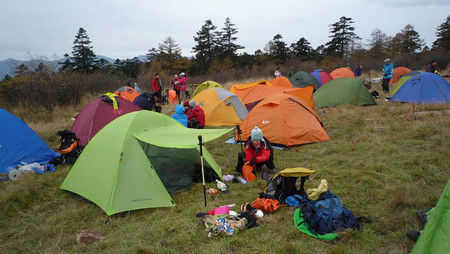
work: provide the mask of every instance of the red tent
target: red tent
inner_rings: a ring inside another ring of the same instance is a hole
[[[126,114],[132,112],[141,110],[141,108],[133,103],[119,96],[115,96],[118,103],[118,109],[114,109],[113,105],[105,101],[105,97],[99,97],[95,99],[88,104],[83,109],[75,118],[75,120],[72,126],[71,131],[75,133],[80,140],[81,146],[86,146],[91,139],[106,125],[110,122],[118,117]]]

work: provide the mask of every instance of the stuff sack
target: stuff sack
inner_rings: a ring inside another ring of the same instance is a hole
[[[68,130],[64,130],[62,131],[58,131],[58,135],[61,136],[59,145],[56,150],[61,156],[54,158],[50,163],[56,165],[62,164],[69,163],[73,164],[82,152],[82,147],[81,147],[79,138],[77,138],[76,134]]]
[[[317,201],[312,201],[308,199],[303,200],[301,207],[301,211],[304,219],[309,225],[311,230],[312,230],[316,233],[321,234],[333,233],[343,231],[349,228],[359,228],[359,224],[358,221],[352,212],[343,205],[339,197],[332,193],[328,190],[325,194],[320,197]]]
[[[255,168],[247,163],[245,163],[242,168],[242,172],[244,179],[248,182],[250,182],[256,180],[256,177],[253,172]]]
[[[269,198],[263,198],[259,197],[261,198],[257,198],[251,205],[252,208],[258,209],[264,212],[267,212],[272,213],[276,211],[277,211],[280,206],[280,202],[278,200]]]

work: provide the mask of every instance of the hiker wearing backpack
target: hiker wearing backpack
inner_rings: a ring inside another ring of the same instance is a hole
[[[263,131],[256,126],[251,132],[251,136],[247,139],[245,147],[245,160],[249,165],[254,166],[257,170],[262,172],[260,177],[264,180],[267,180],[269,177],[268,173],[276,173],[274,164],[273,159],[273,151],[272,147],[270,143],[263,135]],[[262,167],[265,165],[267,167]]]

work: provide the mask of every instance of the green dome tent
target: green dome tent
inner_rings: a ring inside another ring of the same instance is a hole
[[[295,88],[296,87],[304,87],[311,86],[313,85],[316,89],[321,86],[320,85],[319,81],[313,76],[309,73],[304,71],[299,71],[295,73],[289,80]]]
[[[314,101],[314,105],[317,107],[334,107],[342,104],[363,105],[376,105],[377,103],[364,85],[364,79],[360,78],[341,78],[339,79],[331,80],[320,87],[313,95]]]
[[[413,249],[411,253],[449,253],[447,252],[450,248],[450,243],[449,239],[450,233],[450,181],[448,181],[446,186],[440,198],[435,207],[426,213],[430,216],[427,221],[424,228]]]
[[[66,178],[60,188],[80,195],[98,205],[109,215],[125,211],[156,207],[163,207],[176,206],[169,194],[187,188],[194,182],[202,180],[198,135],[202,136],[204,142],[210,141],[223,135],[232,129],[188,129],[172,118],[159,113],[144,110],[126,114],[112,121],[96,134],[83,151]],[[210,181],[222,177],[221,169],[206,149],[203,146],[203,153],[205,176],[209,176]]]
[[[223,88],[223,86],[218,83],[214,81],[206,81],[204,82],[198,86],[194,92],[191,97],[193,98],[194,97],[199,93],[207,89],[212,87]]]

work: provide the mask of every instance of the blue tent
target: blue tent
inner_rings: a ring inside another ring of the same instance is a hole
[[[417,103],[429,104],[436,103],[450,103],[450,85],[445,79],[440,76],[436,74],[424,72],[416,75],[411,78],[402,85],[392,98],[391,101],[395,101]]]
[[[0,173],[5,173],[8,167],[14,167],[24,162],[28,164],[36,162],[42,164],[49,162],[53,158],[59,155],[59,154],[51,150],[43,140],[24,122],[12,114],[0,108]]]

